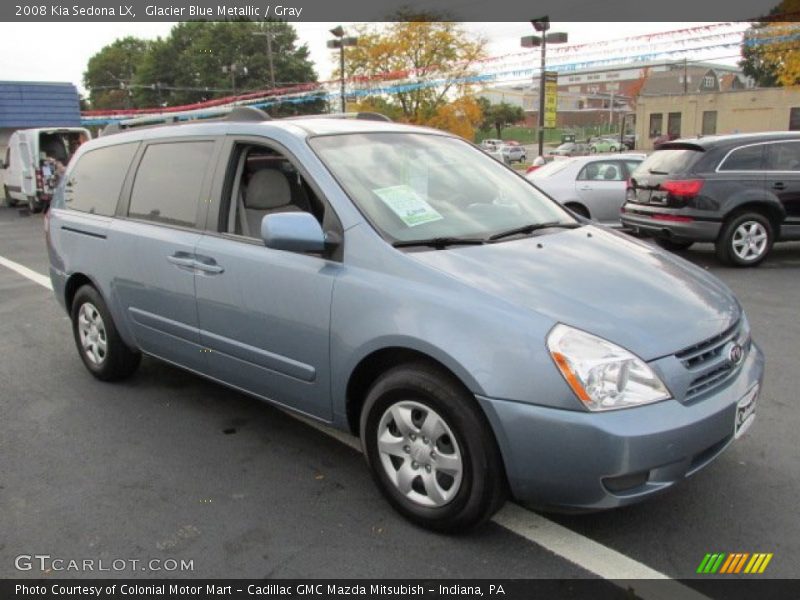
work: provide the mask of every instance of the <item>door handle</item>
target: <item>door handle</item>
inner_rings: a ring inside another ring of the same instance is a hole
[[[773,183],[772,188],[776,190],[783,190],[787,187],[786,186],[784,182],[777,182]]]
[[[589,191],[593,189],[591,186],[585,185],[578,188],[582,191]]]
[[[193,268],[195,261],[193,257],[189,254],[184,252],[178,252],[166,258],[171,263],[181,267]]]
[[[224,272],[224,268],[216,262],[216,260],[208,256],[196,255],[194,263],[194,268],[208,274],[220,274]]]
[[[198,270],[210,274],[220,274],[224,272],[224,268],[217,264],[209,264],[197,261],[195,261],[193,267]]]

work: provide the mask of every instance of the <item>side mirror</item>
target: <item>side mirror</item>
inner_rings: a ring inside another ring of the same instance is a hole
[[[303,253],[308,252],[319,253],[325,250],[325,236],[321,226],[315,217],[309,213],[303,212],[288,212],[267,215],[262,219],[261,228],[261,235],[266,247],[278,250]]]

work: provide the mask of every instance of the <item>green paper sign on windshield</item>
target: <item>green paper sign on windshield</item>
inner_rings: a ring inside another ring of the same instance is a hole
[[[426,223],[441,220],[442,216],[410,186],[405,184],[373,190],[392,211],[409,227],[414,227]]]

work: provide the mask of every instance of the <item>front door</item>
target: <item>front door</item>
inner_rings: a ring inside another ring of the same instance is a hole
[[[320,255],[303,254],[266,248],[260,237],[260,221],[270,213],[310,211],[324,224],[331,222],[330,208],[323,204],[291,161],[281,152],[259,144],[238,143],[231,145],[228,177],[219,211],[222,216],[216,229],[201,238],[195,251],[199,260],[215,267],[215,273],[197,273],[196,288],[201,343],[207,350],[209,375],[253,394],[327,420],[331,418],[329,358],[330,312],[334,281],[340,270],[340,263]]]

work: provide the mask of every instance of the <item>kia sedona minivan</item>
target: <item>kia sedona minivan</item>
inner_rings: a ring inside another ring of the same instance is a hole
[[[548,509],[597,510],[632,504],[664,491],[704,468],[753,423],[765,364],[740,303],[720,280],[670,253],[577,218],[522,177],[464,140],[440,131],[375,120],[335,118],[254,119],[235,111],[228,120],[165,126],[106,136],[83,145],[69,166],[49,216],[47,236],[54,293],[70,316],[79,357],[96,378],[112,381],[133,375],[143,353],[359,436],[375,482],[389,502],[406,517],[433,530],[460,531],[488,519],[509,495],[520,502]]]

